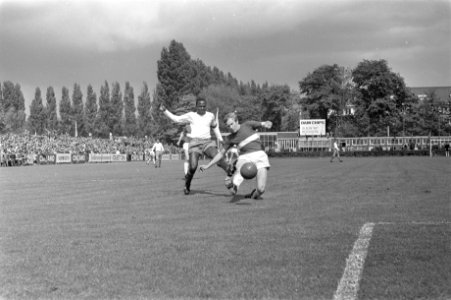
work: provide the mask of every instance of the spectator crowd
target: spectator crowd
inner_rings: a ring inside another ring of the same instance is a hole
[[[124,154],[139,156],[143,157],[146,149],[151,148],[154,143],[154,139],[145,138],[121,137],[105,139],[89,137],[74,137],[67,135],[55,135],[51,134],[45,135],[34,135],[27,133],[19,134],[7,133],[0,136],[0,149],[2,164],[11,156],[18,157],[26,157],[30,155],[38,156],[43,155],[50,155],[59,153],[82,154],[87,155],[91,153]],[[166,146],[167,152],[177,151],[174,146]]]

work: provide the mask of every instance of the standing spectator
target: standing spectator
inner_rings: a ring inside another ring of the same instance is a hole
[[[334,162],[333,161],[336,156],[340,162],[343,162],[340,157],[340,151],[337,140],[336,139],[335,137],[333,140],[333,152],[330,162]]]
[[[155,153],[155,158],[154,160],[155,168],[160,167],[161,169],[161,163],[162,157],[164,150],[164,148],[162,144],[159,139],[157,139],[151,150],[152,151]]]
[[[449,143],[447,143],[444,145],[445,151],[445,156],[448,157],[449,157],[449,150],[450,146]]]

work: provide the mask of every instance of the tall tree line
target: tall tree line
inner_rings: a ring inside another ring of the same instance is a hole
[[[1,84],[0,101],[0,132],[19,132],[26,128],[32,133],[41,134],[48,132],[85,136],[108,137],[111,132],[114,136],[123,135],[141,137],[158,137],[168,142],[176,142],[182,127],[173,124],[159,113],[158,106],[162,103],[175,113],[180,114],[193,109],[196,96],[203,95],[208,99],[208,109],[214,112],[219,109],[220,125],[223,129],[222,117],[229,111],[237,111],[242,121],[253,119],[273,121],[272,131],[295,131],[299,129],[299,117],[326,119],[328,133],[341,136],[378,136],[385,135],[388,127],[393,134],[419,135],[451,133],[450,120],[439,113],[449,104],[437,98],[432,90],[426,101],[421,101],[408,91],[402,77],[392,71],[385,60],[364,60],[352,69],[335,64],[319,66],[299,82],[299,92],[294,92],[286,85],[255,84],[254,80],[244,83],[214,66],[209,66],[199,59],[193,59],[182,43],[172,40],[169,46],[162,49],[160,58],[157,62],[157,83],[152,91],[144,81],[136,102],[134,88],[126,81],[123,92],[118,82],[109,83],[105,81],[98,96],[92,86],[88,85],[85,98],[79,84],[75,83],[71,95],[68,88],[63,87],[61,99],[56,99],[52,86],[47,88],[46,101],[42,100],[41,90],[37,87],[30,108],[30,116],[26,119],[23,95],[18,84],[6,81]],[[344,111],[350,106],[355,107],[355,114],[349,114]]]

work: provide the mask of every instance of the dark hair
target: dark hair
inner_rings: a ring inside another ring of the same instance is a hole
[[[199,95],[198,97],[197,95],[196,103],[196,107],[198,103],[198,102],[202,101],[206,102],[206,98],[204,96]]]

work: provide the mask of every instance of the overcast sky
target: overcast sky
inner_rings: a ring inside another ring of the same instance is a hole
[[[254,0],[151,0],[146,1],[80,0],[0,0],[0,81],[9,80],[22,86],[28,111],[37,86],[41,89],[44,105],[46,91],[49,86],[54,87],[59,104],[62,86],[68,87],[71,96],[74,83],[80,84],[85,98],[87,85],[91,84],[99,97],[100,86],[105,82],[119,82],[123,91],[126,80],[134,87],[136,100],[145,80],[152,92],[157,81],[156,74],[157,64],[163,47],[168,47],[171,40],[181,42],[193,59],[199,58],[207,65],[217,67],[225,73],[229,72],[240,81],[247,82],[253,80],[258,83],[285,84],[298,91],[298,82],[321,65],[337,65],[354,68],[360,61],[385,59],[392,71],[400,74],[408,86],[451,86],[451,1],[447,0],[314,0],[310,1]]]

